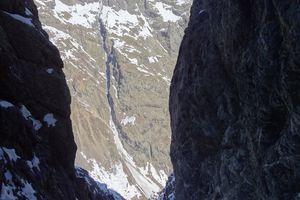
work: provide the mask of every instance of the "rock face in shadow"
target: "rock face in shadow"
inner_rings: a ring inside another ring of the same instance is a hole
[[[85,199],[123,199],[119,196],[102,185],[93,181],[83,169],[74,169],[74,162],[76,150],[76,145],[74,141],[70,117],[70,95],[62,69],[63,63],[55,46],[49,42],[47,33],[42,30],[38,17],[37,10],[32,0],[2,0],[0,4],[0,139],[0,180],[1,188],[0,199],[32,199],[64,200]]]
[[[300,75],[300,58],[299,54],[300,46],[300,28],[299,1],[291,1],[269,0],[265,1],[203,0],[195,0],[192,8],[190,22],[184,37],[171,85],[170,106],[172,133],[171,156],[174,168],[176,199],[227,199],[234,200],[273,199],[300,199],[300,193]]]

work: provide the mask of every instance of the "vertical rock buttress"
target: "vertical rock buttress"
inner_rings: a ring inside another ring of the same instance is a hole
[[[70,117],[70,107],[71,99],[69,90],[67,86],[65,76],[62,70],[63,64],[58,50],[49,40],[47,33],[41,28],[36,7],[32,0],[2,0],[0,4],[0,139],[0,199],[29,199],[33,200],[40,199],[56,200],[93,199],[102,200],[123,199],[120,195],[110,190],[104,185],[94,181],[85,170],[74,167],[76,146],[73,135]]]
[[[222,0],[217,1],[209,0],[195,0],[192,7],[190,21],[182,43],[179,56],[171,84],[170,107],[172,135],[171,154],[172,162],[174,167],[176,199],[228,199],[232,200],[245,199],[297,199],[300,195],[300,130],[300,58],[299,54],[300,46],[300,17],[299,13],[300,5],[299,1],[288,1],[272,0],[258,1],[254,0],[246,1]]]

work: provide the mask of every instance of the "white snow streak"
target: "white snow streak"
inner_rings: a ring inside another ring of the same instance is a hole
[[[54,15],[57,18],[62,22],[65,23],[67,22],[74,25],[79,25],[83,26],[87,28],[92,28],[92,25],[96,22],[99,11],[99,4],[98,2],[90,3],[84,3],[83,5],[79,4],[74,5],[70,6],[65,4],[59,0],[55,0]],[[66,13],[70,15],[71,17],[67,19],[66,20],[63,16],[65,12]]]
[[[21,22],[32,27],[34,27],[33,22],[32,24],[32,20],[31,18],[27,18],[22,16],[18,14],[14,14],[10,13],[4,11],[4,13]]]
[[[7,101],[1,100],[0,101],[0,107],[4,108],[8,108],[13,107],[15,106],[11,103]]]

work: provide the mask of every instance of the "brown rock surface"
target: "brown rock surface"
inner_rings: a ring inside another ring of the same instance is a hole
[[[43,26],[59,49],[66,67],[65,71],[72,98],[72,116],[73,128],[78,149],[76,163],[88,170],[93,177],[121,193],[127,199],[132,199],[149,197],[162,189],[172,168],[169,157],[170,133],[168,107],[168,95],[170,79],[177,56],[178,49],[188,17],[191,1],[139,1],[135,0],[125,1],[121,0],[105,1],[77,1],[55,0],[46,1],[36,0],[40,13]]]

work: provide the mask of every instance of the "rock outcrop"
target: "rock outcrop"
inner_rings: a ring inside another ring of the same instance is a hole
[[[56,47],[50,42],[47,33],[41,28],[36,7],[32,0],[1,0],[0,5],[0,139],[0,182],[1,188],[0,199],[32,199],[64,200],[85,199],[123,199],[117,193],[108,190],[105,185],[96,182],[88,176],[87,172],[79,168],[75,169],[74,164],[76,150],[70,117],[70,107],[71,99],[63,71],[63,63]]]
[[[300,90],[300,34],[299,1],[268,0],[264,1],[204,0],[195,0],[192,8],[190,21],[181,46],[180,53],[171,84],[170,105],[172,135],[171,154],[175,177],[176,200],[191,199],[228,199],[232,200],[277,199],[300,199],[300,193]]]
[[[174,174],[171,174],[169,177],[165,187],[161,192],[158,198],[156,199],[159,200],[174,200],[175,198],[175,179]]]

